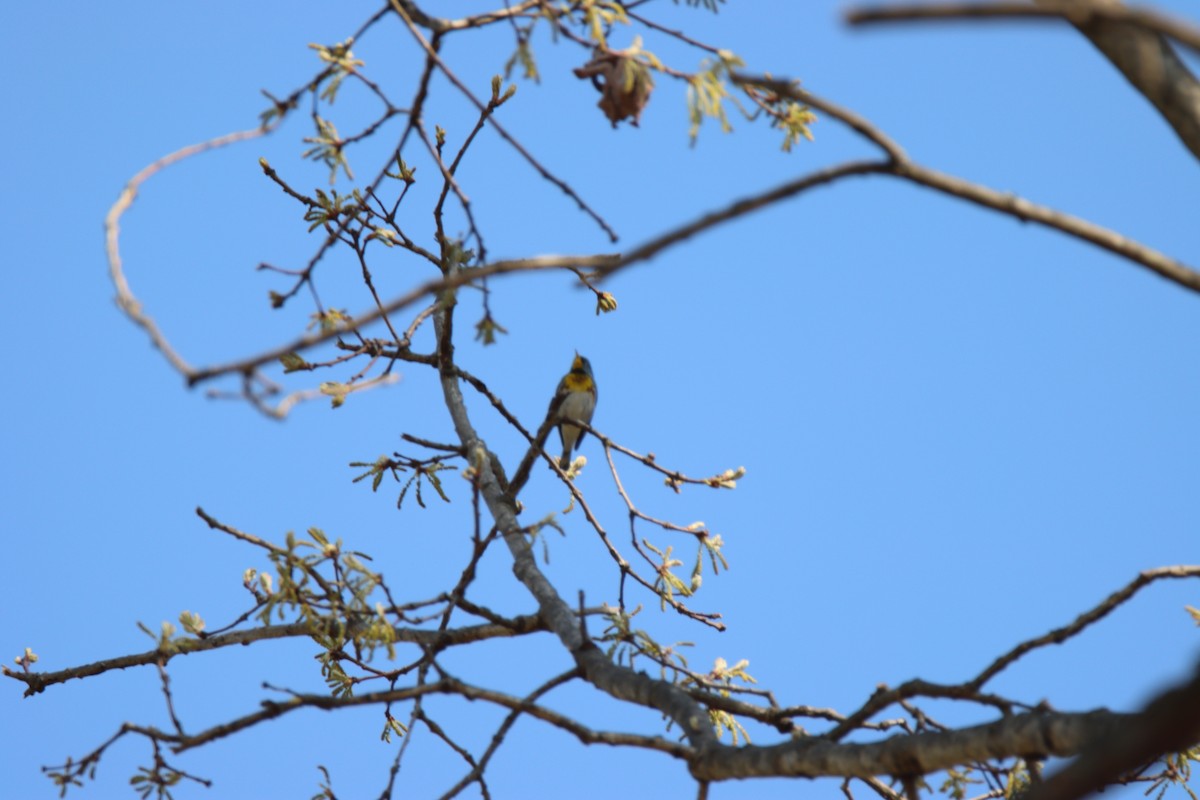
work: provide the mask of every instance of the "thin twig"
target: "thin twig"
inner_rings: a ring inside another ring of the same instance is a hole
[[[547,256],[499,261],[460,272],[452,276],[430,280],[384,305],[354,317],[354,328],[360,328],[373,322],[386,313],[392,313],[415,303],[430,295],[470,283],[480,278],[511,273],[566,269],[570,267],[598,268],[615,262],[619,258],[609,255],[590,256]],[[245,359],[220,365],[183,371],[189,385],[193,386],[222,375],[242,373],[277,360],[285,355],[302,352],[344,334],[346,328],[338,328],[305,335],[287,344]]]
[[[611,241],[616,242],[618,238],[616,233],[600,215],[596,212],[564,181],[560,179],[548,170],[493,117],[488,121],[499,135],[511,146],[546,180],[553,184],[575,201],[579,208],[595,221],[600,228],[608,235]],[[485,106],[455,74],[448,67],[417,28],[401,0],[390,0],[394,8],[405,23],[416,40],[456,88],[480,111],[484,111]]]

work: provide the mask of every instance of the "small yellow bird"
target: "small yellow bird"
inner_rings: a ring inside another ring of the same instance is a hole
[[[578,448],[586,434],[580,427],[561,421],[570,419],[590,424],[595,410],[598,394],[590,363],[586,358],[576,353],[570,370],[561,380],[556,393],[564,398],[558,408],[559,430],[563,451],[559,464],[563,470],[569,469],[571,451]]]

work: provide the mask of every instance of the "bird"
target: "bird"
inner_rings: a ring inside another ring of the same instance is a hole
[[[590,424],[595,410],[598,394],[590,362],[576,352],[570,369],[560,382],[555,395],[562,398],[557,413],[559,432],[563,450],[559,465],[564,471],[569,468],[571,461],[571,450],[578,449],[586,433],[582,428],[562,421],[567,419],[576,420]]]

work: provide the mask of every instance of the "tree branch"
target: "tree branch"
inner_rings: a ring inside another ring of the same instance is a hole
[[[793,82],[765,77],[736,74],[731,77],[734,82],[759,86],[819,109],[842,122],[880,147],[890,157],[887,163],[866,162],[867,167],[852,174],[881,173],[904,179],[999,212],[1023,222],[1032,221],[1114,253],[1192,291],[1200,292],[1200,272],[1160,252],[1111,230],[1063,212],[1033,203],[1010,193],[1003,193],[972,182],[927,168],[909,159],[902,149],[865,118],[802,89]],[[805,182],[804,177],[758,197],[789,196],[780,190]],[[625,256],[613,267],[600,268],[607,274],[624,265],[631,256]],[[751,203],[757,198],[747,198],[730,207]],[[669,233],[655,241],[671,239],[673,233]],[[836,174],[833,179],[844,177]]]
[[[1092,3],[1045,2],[1038,6],[1032,6],[1027,2],[964,3],[900,4],[881,6],[865,6],[848,10],[844,16],[849,25],[926,21],[960,21],[966,19],[993,19],[998,18],[1040,20],[1063,20],[1079,26],[1098,21],[1120,22],[1166,36],[1195,51],[1200,54],[1200,29],[1181,19],[1176,18],[1155,9]]]
[[[1133,716],[1086,749],[1076,760],[1035,788],[1027,795],[1026,800],[1076,800],[1104,788],[1124,774],[1156,759],[1164,754],[1184,751],[1200,742],[1200,665],[1185,685],[1169,689],[1151,700],[1141,713]]]
[[[982,5],[957,3],[933,6],[910,5],[885,8],[867,8],[849,12],[846,19],[852,24],[914,20],[995,18],[1000,17],[1045,18],[1064,17],[1085,36],[1157,110],[1173,129],[1183,144],[1195,157],[1200,158],[1200,84],[1165,38],[1169,37],[1200,53],[1200,29],[1153,10],[1128,8],[1113,0],[1033,0],[1035,7],[1013,3]]]
[[[469,461],[476,469],[479,489],[496,526],[513,556],[513,572],[537,602],[542,620],[572,655],[585,680],[616,699],[656,709],[676,723],[693,746],[714,745],[717,741],[706,712],[679,687],[614,664],[594,643],[583,637],[577,616],[538,567],[529,543],[517,518],[515,501],[506,490],[507,480],[495,471],[500,462],[489,451],[470,421],[446,332],[454,309],[447,306],[435,314],[434,321],[440,351],[439,368],[444,402]]]
[[[171,658],[238,645],[249,645],[256,642],[282,638],[311,637],[316,627],[307,621],[280,625],[271,625],[198,638],[184,638],[172,641],[173,649],[158,649],[102,660],[54,672],[17,672],[4,665],[0,665],[0,672],[27,685],[24,697],[40,693],[50,686],[101,674],[118,669],[167,663]],[[437,631],[393,626],[395,641],[439,648],[467,644],[487,639],[511,637],[546,630],[537,615],[521,615],[511,619],[509,624],[488,623]]]
[[[1005,193],[912,163],[906,163],[891,172],[896,176],[1001,213],[1023,222],[1032,221],[1109,251],[1191,291],[1200,292],[1200,273],[1181,262],[1114,231],[1052,208],[1036,204],[1010,193]]]
[[[499,261],[457,273],[453,276],[433,279],[394,299],[381,307],[376,307],[353,318],[353,327],[358,330],[384,316],[409,306],[429,296],[464,285],[485,277],[513,273],[565,269],[569,267],[593,268],[613,263],[618,257],[609,255],[581,256],[549,256]],[[241,360],[183,372],[189,387],[224,375],[246,373],[294,352],[300,353],[350,332],[346,327],[315,332],[298,338],[289,343]]]
[[[1104,618],[1134,596],[1139,590],[1156,581],[1163,579],[1200,577],[1200,566],[1178,565],[1145,570],[1126,586],[1112,594],[1095,607],[1082,614],[1071,623],[1040,636],[1022,643],[998,658],[967,685],[975,689],[981,688],[987,681],[1032,650],[1052,644],[1059,644],[1081,632],[1086,628]]]
[[[1084,714],[1034,712],[1007,717],[996,722],[952,731],[895,736],[873,744],[834,743],[821,739],[802,739],[773,746],[715,747],[704,750],[691,762],[691,773],[696,779],[711,781],[753,777],[850,777],[867,778],[883,775],[924,775],[965,763],[1018,756],[1026,758],[1072,755],[1129,723],[1133,715],[1096,711]]]

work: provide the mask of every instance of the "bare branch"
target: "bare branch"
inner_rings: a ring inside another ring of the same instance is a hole
[[[340,697],[328,695],[295,694],[283,701],[263,701],[261,710],[207,729],[196,734],[182,736],[169,734],[153,729],[140,729],[144,733],[153,732],[155,738],[172,744],[176,753],[201,746],[302,708],[335,709],[383,704],[415,699],[433,694],[457,695],[470,700],[483,700],[543,721],[567,731],[583,742],[638,747],[662,752],[677,758],[688,758],[693,755],[692,749],[680,743],[660,737],[614,732],[594,731],[564,715],[521,698],[469,685],[450,677],[418,686]]]
[[[1032,650],[1052,644],[1060,644],[1106,616],[1130,599],[1141,589],[1157,580],[1200,577],[1200,566],[1178,565],[1143,571],[1126,586],[1112,594],[1097,606],[1081,615],[1070,624],[1053,630],[1042,636],[1023,642],[1004,655],[998,658],[967,685],[977,690],[993,677]]]
[[[855,25],[917,21],[948,21],[997,18],[1040,20],[1063,20],[1078,26],[1098,21],[1120,22],[1169,37],[1200,54],[1200,29],[1183,20],[1164,13],[1156,9],[1103,3],[1045,2],[1038,6],[1032,6],[1027,2],[899,4],[880,6],[865,6],[848,10],[844,16],[848,24]]]
[[[488,120],[492,128],[511,146],[546,180],[556,186],[573,200],[609,237],[613,243],[619,239],[616,233],[603,218],[588,205],[567,183],[550,172],[493,117]],[[483,114],[486,107],[455,74],[444,62],[417,28],[408,12],[413,8],[412,4],[398,0],[390,0],[393,7],[409,29],[416,40],[456,88]]]
[[[981,5],[959,3],[931,6],[912,5],[883,8],[869,8],[848,12],[847,19],[851,24],[922,19],[977,19],[1003,17],[1039,18],[1065,17],[1118,69],[1135,89],[1151,102],[1195,157],[1200,158],[1200,83],[1167,42],[1167,36],[1200,53],[1200,28],[1150,9],[1129,8],[1110,0],[1033,0],[1036,7],[1014,3],[985,4]]]
[[[417,25],[438,33],[482,27],[496,22],[513,18],[541,5],[544,0],[524,0],[516,5],[455,19],[448,19],[433,17],[425,13],[410,0],[398,0],[393,6],[393,10],[405,12]]]
[[[372,323],[383,316],[414,304],[430,295],[471,283],[481,278],[511,273],[566,269],[573,267],[597,268],[618,261],[617,256],[605,255],[583,256],[562,256],[548,255],[531,258],[499,261],[442,278],[431,280],[379,307],[354,317],[354,327],[358,329]],[[184,371],[188,384],[192,386],[226,374],[241,374],[275,361],[288,354],[302,352],[348,333],[345,328],[320,331],[300,337],[292,342],[241,360],[220,365]]]
[[[524,699],[522,705],[513,709],[493,735],[491,743],[472,770],[442,795],[442,800],[450,800],[472,783],[481,780],[483,772],[503,741],[508,732],[524,712],[525,706],[531,704],[550,691],[580,676],[577,669],[553,677],[532,691]]]
[[[152,317],[146,313],[126,281],[119,243],[121,218],[134,202],[143,183],[158,172],[191,156],[262,136],[274,129],[273,125],[232,133],[182,148],[149,164],[130,179],[105,217],[106,251],[111,279],[117,292],[116,302],[127,317],[146,332],[154,346],[158,349],[177,371],[186,376],[193,368],[174,350]]]
[[[871,161],[853,161],[814,172],[762,193],[738,200],[722,209],[704,215],[642,244],[606,265],[598,267],[597,272],[605,277],[630,265],[653,258],[661,252],[702,232],[813,188],[833,183],[843,178],[887,171],[887,162]]]
[[[498,475],[493,465],[498,465],[470,421],[456,368],[451,360],[452,350],[439,343],[442,357],[439,365],[443,398],[459,438],[477,472],[478,485],[484,501],[514,560],[513,573],[537,602],[542,620],[573,657],[585,680],[615,698],[658,710],[674,722],[692,745],[703,747],[716,743],[716,737],[704,711],[679,687],[614,664],[594,643],[583,638],[576,615],[539,568],[522,526],[518,520],[515,500],[508,494],[503,476]],[[445,342],[452,308],[445,308],[434,315],[438,342]]]
[[[894,171],[895,175],[944,193],[1002,213],[1022,221],[1032,221],[1109,251],[1149,270],[1191,291],[1200,292],[1200,273],[1183,263],[1112,230],[1060,211],[1033,203],[1010,193],[1005,193],[909,162]]]
[[[313,635],[316,626],[306,621],[279,625],[272,625],[197,638],[178,639],[172,642],[173,649],[157,649],[98,661],[54,672],[20,673],[0,664],[3,675],[27,684],[24,696],[36,695],[51,686],[112,671],[159,664],[164,665],[173,658],[237,645],[241,646],[280,638],[307,638]],[[393,626],[395,641],[442,648],[467,644],[488,639],[513,637],[546,630],[536,615],[520,615],[503,623],[489,623],[442,630],[428,630]]]
[[[1007,717],[992,723],[950,731],[897,736],[871,744],[835,744],[823,739],[800,739],[773,746],[715,747],[704,750],[691,764],[692,777],[711,781],[770,776],[817,777],[824,776],[870,778],[882,775],[923,775],[972,761],[1011,757],[1021,753],[1024,757],[1071,756],[1103,737],[1112,734],[1131,721],[1132,715],[1096,711],[1085,714],[1049,713],[1028,713]]]
[[[836,182],[847,177],[880,174],[902,178],[997,211],[1022,221],[1033,221],[1115,253],[1189,290],[1200,292],[1200,274],[1187,265],[1111,230],[1059,211],[909,162],[857,161],[814,172],[757,195],[736,201],[720,211],[712,212],[649,241],[597,270],[604,277],[638,262],[652,258],[662,251],[703,231],[766,206],[816,187]]]
[[[1073,762],[1035,788],[1027,796],[1027,800],[1075,800],[1100,790],[1126,773],[1156,759],[1164,754],[1183,751],[1200,742],[1200,668],[1186,684],[1167,690],[1149,702],[1143,711],[1112,730],[1103,738],[1087,749]]]
[[[157,664],[172,730],[127,724],[88,759],[128,732],[149,738],[159,770],[161,749],[190,750],[302,708],[338,709],[380,704],[391,731],[403,731],[398,704],[464,761],[466,773],[446,794],[450,798],[475,783],[488,796],[485,769],[514,723],[524,715],[540,719],[586,743],[645,748],[686,762],[704,798],[711,781],[766,776],[841,776],[846,797],[855,778],[886,800],[916,800],[920,777],[946,768],[1011,758],[1038,759],[1084,753],[1077,771],[1042,791],[1053,800],[1110,782],[1147,760],[1200,738],[1200,670],[1192,684],[1158,699],[1142,715],[1058,713],[982,690],[987,682],[1031,651],[1075,637],[1158,579],[1200,577],[1200,565],[1151,569],[1064,627],[1018,644],[961,685],[912,680],[895,688],[881,687],[851,714],[803,705],[780,707],[772,692],[732,685],[740,667],[719,666],[706,676],[688,669],[678,643],[663,648],[646,635],[634,645],[623,593],[635,581],[681,613],[722,630],[719,615],[692,611],[630,566],[573,480],[542,447],[557,419],[559,396],[532,434],[487,385],[455,363],[455,291],[465,286],[481,288],[488,321],[489,276],[565,269],[603,300],[593,283],[719,226],[807,191],[857,176],[884,175],[914,183],[1026,222],[1032,221],[1115,254],[1199,293],[1199,271],[1102,226],[917,164],[897,142],[862,116],[786,81],[761,76],[731,75],[763,113],[820,111],[878,148],[878,156],[817,169],[693,219],[620,255],[544,256],[489,263],[459,164],[481,130],[489,126],[546,180],[563,191],[615,241],[616,233],[565,181],[549,171],[496,121],[493,111],[503,102],[496,82],[490,103],[481,102],[447,65],[439,51],[448,32],[511,21],[522,49],[534,24],[544,19],[577,43],[593,46],[571,26],[594,27],[591,38],[604,43],[591,4],[524,0],[498,10],[451,20],[429,16],[412,0],[388,0],[358,32],[393,12],[416,41],[424,64],[408,111],[392,105],[381,87],[350,67],[340,67],[384,103],[383,115],[348,139],[332,133],[320,141],[339,158],[345,145],[374,137],[392,115],[409,117],[388,162],[398,162],[404,186],[385,201],[375,191],[389,173],[386,166],[350,207],[336,193],[332,207],[296,191],[264,161],[266,175],[311,211],[327,236],[303,271],[278,269],[297,280],[284,300],[309,286],[324,327],[280,347],[224,364],[195,368],[174,349],[128,288],[118,247],[119,221],[148,177],[190,155],[268,132],[265,126],[178,151],[148,166],[131,179],[106,218],[108,260],[119,306],[192,386],[226,375],[241,379],[242,397],[277,416],[320,390],[292,393],[273,409],[265,400],[283,391],[259,369],[283,357],[286,372],[369,362],[343,386],[358,389],[390,382],[397,361],[435,367],[457,440],[445,443],[407,434],[407,440],[438,451],[431,459],[381,458],[371,464],[376,478],[409,470],[435,477],[447,458],[463,457],[471,502],[469,553],[454,588],[432,600],[397,603],[380,575],[313,528],[310,541],[282,547],[196,511],[210,527],[266,551],[286,587],[276,594],[267,580],[250,589],[257,604],[217,632],[175,638],[169,625],[153,650],[50,673],[2,673],[26,684],[26,696],[66,681],[133,666]],[[1066,18],[1094,42],[1188,139],[1192,122],[1199,142],[1200,90],[1162,37],[1166,35],[1199,51],[1200,33],[1183,22],[1107,2],[1034,0],[1035,6],[1004,2],[981,5],[906,6],[851,12],[852,24],[907,18],[997,17]],[[285,693],[245,715],[191,734],[175,714],[166,667],[173,656],[300,635],[318,640],[323,673],[336,690],[329,694]],[[582,592],[577,609],[566,602],[534,559],[530,541],[545,522],[521,525],[518,495],[540,459],[547,460],[604,544],[620,572],[620,614],[604,605],[612,626],[597,638],[589,634]],[[447,647],[544,631],[552,633],[574,661],[574,666],[521,698],[448,676],[436,656]],[[613,457],[614,449],[661,473],[676,491],[684,483],[731,487],[741,469],[706,479],[687,478],[579,423],[602,442],[618,496],[624,501],[633,545],[661,580],[683,562],[638,535],[638,521],[691,537],[719,558],[719,542],[699,523],[686,526],[641,511],[623,484]],[[595,730],[537,703],[553,689],[577,678],[618,701],[658,711],[679,739]],[[401,157],[413,132],[423,141],[443,181],[433,209],[441,255],[420,248],[401,229],[397,213],[414,178]],[[466,599],[485,553],[498,538],[508,547],[515,576],[537,604],[537,613],[508,619]],[[315,293],[314,268],[338,242],[353,247],[375,305],[357,318],[327,309]],[[511,711],[479,758],[428,713],[425,699],[435,694],[488,702]],[[436,69],[479,110],[479,116],[454,158],[443,160],[444,137],[431,142],[422,114]],[[376,292],[366,251],[376,238],[430,261],[443,273],[386,302]],[[503,461],[478,434],[463,397],[463,382],[470,383],[529,445],[509,482]],[[962,700],[1001,718],[986,724],[952,730],[926,714],[916,697]],[[451,191],[461,205],[478,248],[480,266],[467,269],[444,235],[441,215]],[[786,741],[770,746],[742,746],[733,715],[773,725]],[[647,29],[720,56],[722,76],[734,62],[721,51],[633,13]],[[397,665],[372,662],[380,643],[414,645],[418,655]],[[265,624],[276,607],[293,609],[301,622],[241,629],[256,612]],[[989,798],[1018,767],[980,765]],[[431,353],[413,353],[410,340],[431,316],[436,344]],[[303,91],[311,92],[315,117],[325,71],[274,110],[281,118]],[[287,356],[331,343],[339,354],[318,365]],[[418,303],[424,305],[401,338],[389,315]],[[829,721],[827,733],[810,737],[795,722],[801,716]],[[847,737],[899,728],[905,733],[875,742],[846,742]],[[383,320],[393,341],[365,338],[364,327]],[[632,667],[642,656],[663,669],[658,680]],[[384,797],[389,796],[410,736],[398,750]],[[881,712],[898,703],[906,716],[885,720]],[[464,612],[483,623],[450,628]],[[361,684],[390,687],[371,694],[348,690]],[[716,730],[734,730],[734,745],[723,744]],[[677,590],[682,598],[699,586],[700,561],[692,587]],[[903,794],[883,783],[881,775],[903,784]],[[35,658],[29,650],[17,663],[27,670]],[[618,3],[605,5],[607,14],[627,10]],[[383,363],[383,375],[359,383]],[[661,72],[683,78],[688,75],[664,66]],[[615,641],[614,658],[600,648]]]

